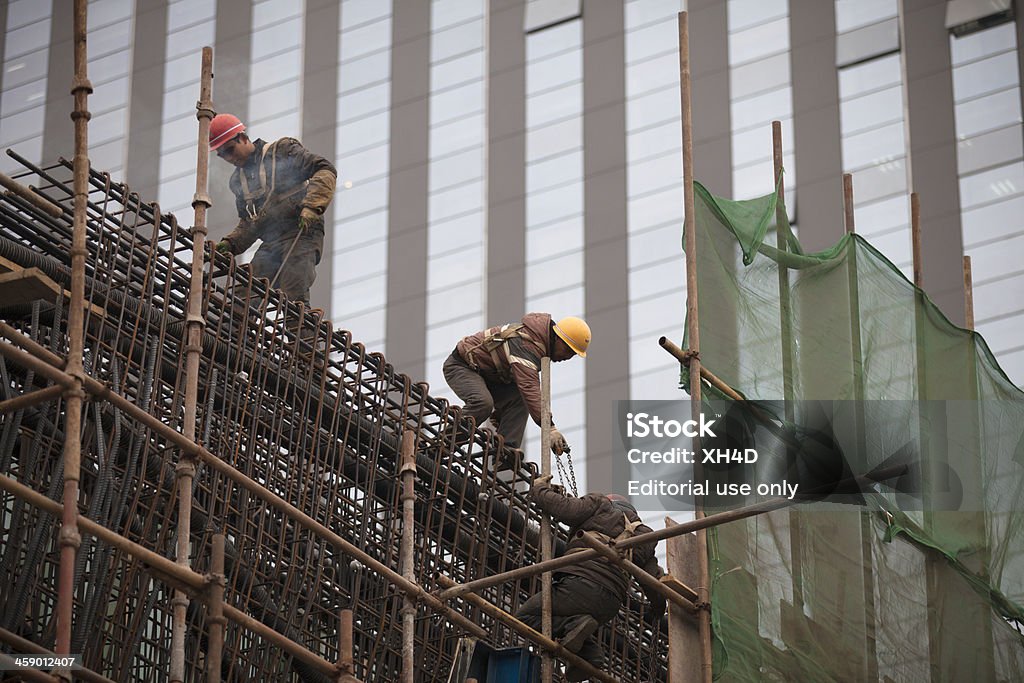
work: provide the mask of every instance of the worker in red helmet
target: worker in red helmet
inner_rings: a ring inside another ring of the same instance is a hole
[[[552,634],[566,648],[599,669],[605,666],[606,658],[597,638],[598,629],[617,615],[626,598],[633,575],[602,556],[555,569],[551,590]],[[551,485],[551,475],[535,479],[530,491],[531,498],[542,510],[570,527],[565,555],[590,549],[581,536],[587,533],[606,543],[613,540],[618,541],[653,531],[640,520],[636,508],[622,495],[593,493],[580,497],[569,496],[558,486]],[[655,557],[656,541],[633,546],[625,557],[655,578],[660,578],[663,572]],[[539,632],[542,624],[542,596],[539,592],[529,598],[515,614],[518,619]],[[643,618],[650,626],[660,621],[665,609],[665,599],[659,594],[645,587],[644,592],[650,603],[643,611]],[[564,673],[567,681],[581,681],[587,678],[586,672],[570,665]]]
[[[443,365],[443,374],[448,385],[465,404],[463,413],[474,418],[478,425],[489,419],[507,447],[516,449],[520,448],[529,415],[539,426],[541,406],[539,373],[541,358],[548,357],[555,362],[567,360],[576,356],[585,357],[591,338],[591,330],[583,319],[571,316],[563,318],[556,323],[548,313],[528,313],[520,322],[488,328],[462,339]],[[551,422],[551,450],[557,454],[570,451],[568,443]],[[516,459],[505,459],[498,463],[498,469],[517,468]]]
[[[290,299],[309,302],[309,290],[315,278],[315,268],[322,256],[324,236],[324,214],[334,196],[337,171],[328,160],[306,149],[295,138],[285,137],[269,144],[261,139],[252,140],[247,134],[245,125],[233,114],[218,114],[210,123],[210,150],[235,167],[228,184],[235,197],[239,221],[235,229],[215,246],[218,251],[237,255],[247,250],[258,239],[263,240],[250,265],[255,276],[267,278]]]

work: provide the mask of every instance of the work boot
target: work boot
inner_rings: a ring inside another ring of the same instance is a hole
[[[522,468],[524,457],[524,453],[519,449],[505,448],[500,455],[495,461],[495,472],[508,471],[518,472]]]
[[[599,627],[599,622],[593,617],[589,615],[580,615],[573,618],[571,625],[566,629],[566,634],[560,641],[561,645],[571,652],[576,653],[580,651],[587,639],[595,633]]]
[[[570,665],[565,671],[564,674],[565,680],[571,683],[578,683],[582,681],[586,681],[588,678],[588,674],[582,670],[574,666]]]

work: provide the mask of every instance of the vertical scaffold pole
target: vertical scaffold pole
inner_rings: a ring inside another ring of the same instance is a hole
[[[697,251],[694,206],[692,117],[691,102],[691,75],[688,40],[688,13],[684,11],[678,14],[681,107],[683,155],[684,203],[684,235],[686,267],[688,338],[691,353],[689,364],[691,411],[693,419],[700,421],[701,405],[701,388],[699,350],[698,300],[696,263]],[[710,603],[709,586],[709,573],[706,530],[697,531],[697,547],[700,579],[696,588],[699,603],[706,605]],[[699,614],[702,678],[706,683],[710,683],[712,678],[710,611],[701,609]],[[695,516],[699,519],[704,517],[703,501],[695,497]],[[695,480],[701,480],[700,466],[695,466]],[[694,450],[699,449],[699,436],[694,442]]]
[[[63,449],[64,478],[62,523],[59,535],[60,558],[57,601],[55,654],[60,655],[70,654],[74,592],[74,576],[77,551],[82,541],[78,528],[78,506],[81,453],[81,441],[84,371],[83,361],[84,343],[85,271],[87,252],[86,221],[89,165],[88,152],[88,96],[93,90],[87,75],[87,0],[74,0],[74,75],[71,93],[74,99],[74,109],[71,115],[74,127],[73,185],[73,232],[71,254],[72,276],[68,328],[69,344],[66,371],[74,380],[74,385],[65,394],[65,441]],[[64,680],[71,681],[69,670],[58,670],[57,675]]]
[[[213,534],[211,556],[211,570],[209,578],[210,603],[207,621],[209,625],[209,642],[207,656],[207,683],[219,683],[220,679],[223,650],[224,632],[227,621],[223,614],[225,585],[225,535],[221,533]]]
[[[351,609],[343,609],[340,614],[339,629],[339,644],[338,683],[344,683],[353,679],[354,672],[353,635],[353,613]]]
[[[402,483],[402,496],[403,519],[400,551],[402,574],[408,581],[415,582],[414,559],[414,539],[415,525],[414,516],[416,465],[415,456],[415,433],[411,430],[405,430],[401,442],[401,461],[400,476]],[[402,683],[413,683],[415,666],[414,647],[416,604],[407,592],[403,595],[402,620]]]
[[[196,432],[200,354],[202,350],[201,342],[204,323],[202,312],[203,276],[207,210],[211,204],[207,191],[209,160],[209,125],[213,115],[211,98],[212,92],[212,49],[204,46],[202,53],[200,92],[196,115],[199,122],[197,159],[196,188],[192,204],[194,211],[192,266],[186,323],[187,327],[184,410],[182,428],[183,436],[190,441],[196,441]],[[196,471],[195,458],[181,450],[175,472],[179,505],[177,529],[176,562],[183,567],[190,568],[192,489]],[[169,678],[172,683],[183,683],[185,674],[185,628],[189,601],[187,594],[179,590],[173,599],[172,646]]]
[[[551,475],[551,455],[550,446],[551,412],[550,357],[543,357],[541,361],[541,473],[543,477]],[[552,639],[552,611],[551,606],[552,574],[549,570],[541,575],[542,605],[542,633],[547,639]],[[541,520],[541,560],[546,561],[552,559],[552,532],[550,515],[543,513]],[[545,652],[542,659],[542,683],[552,683],[554,670],[554,660],[551,655]]]
[[[971,257],[966,255],[963,258],[963,274],[965,305],[965,328],[973,332],[975,328],[973,297],[973,283]]]

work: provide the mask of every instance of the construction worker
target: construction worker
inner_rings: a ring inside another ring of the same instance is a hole
[[[606,659],[596,637],[599,627],[615,618],[624,602],[632,577],[627,571],[604,558],[595,558],[555,570],[551,592],[552,634],[567,649],[598,668],[604,668]],[[618,540],[653,531],[641,522],[636,510],[625,496],[593,493],[578,498],[565,494],[560,486],[551,486],[549,476],[536,478],[529,494],[540,508],[554,519],[570,526],[566,555],[590,548],[580,537],[581,532],[590,533],[605,541]],[[634,546],[625,557],[657,579],[663,574],[655,557],[656,542]],[[538,593],[529,598],[518,610],[516,617],[535,630],[541,630],[542,612],[542,595]],[[650,604],[644,611],[643,618],[649,624],[659,622],[665,610],[665,600],[660,594],[644,589]],[[568,681],[582,681],[588,677],[584,672],[572,665],[564,672]]]
[[[309,302],[309,290],[315,278],[315,268],[322,256],[324,233],[323,215],[333,198],[336,184],[336,169],[327,159],[309,151],[293,138],[286,137],[269,144],[262,139],[250,140],[243,123],[233,114],[217,114],[210,123],[210,149],[236,168],[229,181],[229,187],[235,196],[239,221],[235,229],[215,246],[218,251],[237,255],[244,252],[258,239],[264,240],[250,264],[255,276],[266,278],[282,290],[289,299]]]
[[[566,360],[576,355],[584,357],[591,340],[591,331],[585,321],[577,317],[566,317],[555,323],[548,313],[528,313],[520,322],[493,327],[463,338],[443,365],[443,374],[450,388],[465,402],[464,413],[475,418],[478,425],[489,419],[508,447],[518,449],[522,443],[528,414],[539,425],[541,421],[540,370],[541,358],[549,357],[556,362]],[[569,451],[569,445],[551,421],[551,449],[557,454]]]

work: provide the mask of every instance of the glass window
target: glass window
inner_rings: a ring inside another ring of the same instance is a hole
[[[534,297],[577,285],[583,281],[583,255],[580,250],[550,258],[528,261],[526,269],[527,297]]]
[[[791,91],[788,87],[779,89],[742,100],[731,102],[731,112],[732,126],[734,130],[742,130],[757,125],[762,125],[773,118],[781,119],[792,116],[792,104]]]
[[[761,196],[772,192],[774,180],[773,160],[769,154],[764,160],[747,166],[733,169],[734,198],[745,199]],[[783,154],[783,165],[785,172],[785,187],[792,188],[796,186],[794,158],[792,154]],[[793,205],[787,200],[791,214]]]
[[[675,0],[629,0],[626,4],[626,12],[625,25],[628,30],[655,21],[670,19],[675,22],[678,11],[683,9],[682,2]]]
[[[678,90],[679,78],[678,52],[674,50],[661,55],[626,67],[626,73],[627,97],[631,97],[657,89],[669,88]]]
[[[839,88],[842,99],[849,99],[867,92],[890,86],[899,85],[902,81],[899,54],[882,57],[860,64],[844,68],[839,71]]]
[[[631,274],[647,265],[658,262],[670,255],[674,255],[679,258],[683,257],[682,242],[683,227],[681,223],[682,190],[679,189],[680,222],[674,221],[654,229],[645,230],[641,232],[631,232],[628,239],[628,265]]]
[[[530,92],[536,93],[582,80],[582,62],[580,50],[571,50],[545,59],[529,63],[527,67],[527,80]]]
[[[628,216],[631,230],[638,230],[646,227],[671,223],[680,230],[683,210],[683,191],[681,186],[676,186],[638,196],[630,197],[628,201]]]
[[[527,297],[526,309],[532,311],[544,311],[551,312],[556,317],[572,314],[581,315],[584,310],[584,290],[582,286],[572,287],[572,288],[534,297]],[[561,383],[560,387],[565,386]],[[566,313],[570,311],[574,313]]]
[[[583,211],[583,185],[581,180],[560,187],[536,192],[527,197],[526,207],[527,223],[532,225],[573,215]]]
[[[89,123],[89,144],[101,144],[110,140],[123,137],[126,129],[126,109],[122,107],[106,113],[98,115],[93,115]],[[195,128],[193,132],[193,143],[198,135],[197,122],[193,121]]]
[[[391,66],[390,51],[384,50],[351,60],[348,60],[341,64],[338,73],[338,86],[339,92],[351,92],[389,79]],[[385,102],[380,106],[386,106]]]
[[[733,166],[737,167],[756,162],[761,162],[772,157],[773,148],[772,126],[768,125],[758,125],[745,131],[733,133],[732,150]],[[784,118],[781,122],[784,153],[792,152],[794,147],[793,118]]]
[[[473,210],[446,220],[431,221],[430,225],[428,249],[430,254],[438,254],[464,247],[469,243],[480,244],[482,239],[482,230],[485,218],[478,202],[477,207]]]
[[[837,0],[835,5],[837,31],[842,33],[864,25],[876,23],[898,15],[897,0]]]
[[[639,61],[655,56],[670,50],[675,52],[678,61],[678,25],[674,17],[660,22],[641,27],[627,32],[625,38],[627,64],[634,64]],[[678,62],[675,70],[678,76]]]
[[[302,5],[291,0],[267,0],[253,4],[252,26],[254,30],[277,24],[296,16],[301,16],[302,10]]]
[[[201,58],[200,46],[212,44],[214,37],[214,27],[213,22],[205,22],[184,28],[178,31],[168,34],[167,41],[167,59],[187,55],[192,56],[196,65],[192,72],[194,79],[198,81],[199,77]]]
[[[630,299],[644,299],[648,297],[664,294],[668,290],[676,290],[685,285],[686,274],[684,256],[680,247],[669,251],[662,252],[660,259],[646,266],[629,270],[629,291]]]
[[[485,65],[484,58],[484,52],[481,50],[434,65],[430,71],[431,91],[437,91],[483,78]]]
[[[387,277],[385,273],[375,274],[358,279],[349,279],[335,288],[342,295],[333,302],[335,314],[345,315],[357,313],[386,306]]]
[[[958,136],[962,138],[976,135],[982,132],[1004,127],[1021,121],[1021,102],[1018,88],[1014,88],[981,98],[958,104],[955,108],[956,131]]]
[[[630,99],[626,102],[626,119],[628,128],[633,129],[657,124],[680,117],[680,102],[678,89],[665,89]]]
[[[666,318],[677,319],[681,308],[685,311],[685,300],[684,289],[681,285],[673,291],[669,289],[657,296],[642,300],[635,300],[631,302],[630,311],[630,332],[631,336],[649,335],[654,336],[677,334],[680,330],[678,324],[668,326]]]
[[[10,89],[40,79],[45,79],[47,74],[48,55],[47,50],[43,49],[25,55],[12,61],[7,61],[4,66],[3,85],[5,93]]]
[[[196,155],[196,149],[192,146],[187,146],[178,150],[162,154],[160,158],[159,169],[159,176],[161,179],[171,177],[175,177],[185,173],[195,171]]]
[[[1005,51],[1011,51],[1016,49],[1015,25],[1011,22],[983,31],[974,33],[961,37],[952,38],[950,42],[951,48],[951,57],[953,64],[961,64]]]
[[[208,0],[178,0],[168,3],[167,26],[168,33],[185,27],[202,22],[214,20],[216,15],[216,3]]]
[[[790,81],[790,61],[788,51],[774,56],[768,57],[749,63],[731,69],[730,82],[730,93],[732,99],[738,99],[771,90],[788,85]]]
[[[479,279],[468,283],[458,285],[434,292],[440,299],[446,302],[445,309],[437,311],[438,318],[431,323],[440,323],[446,320],[456,319],[464,316],[466,311],[482,311],[482,284]]]
[[[959,102],[1016,86],[1018,82],[1017,64],[1018,56],[1015,51],[1001,54],[965,65],[953,68],[954,91]]]
[[[528,36],[526,47],[526,56],[527,62],[536,61],[555,54],[578,49],[582,42],[582,27],[581,22],[577,20],[557,25],[545,30],[532,33]]]
[[[381,51],[386,51],[391,42],[391,20],[384,20],[365,24],[361,26],[347,30],[339,37],[340,59],[346,61]]]
[[[581,213],[567,218],[540,226],[530,228],[526,246],[526,259],[528,263],[540,258],[582,249],[583,245],[583,217]]]
[[[5,55],[5,61],[38,50],[42,46],[49,45],[50,25],[49,19],[32,23],[16,29],[9,29],[6,35],[4,51]]]
[[[574,116],[579,114],[582,102],[582,83],[575,83],[553,90],[528,96],[527,101],[527,120],[530,128]]]
[[[97,57],[104,56],[123,49],[131,45],[132,39],[131,21],[125,20],[90,31],[88,38],[88,47],[90,55]]]
[[[441,357],[441,363],[454,349],[457,343],[464,337],[482,329],[484,324],[481,320],[479,311],[473,311],[468,313],[459,311],[460,318],[429,326],[427,330],[427,349],[436,349],[437,355]],[[428,310],[436,307],[444,309],[447,318],[453,313],[443,297],[428,297]],[[440,385],[444,386],[443,378]]]
[[[777,19],[730,34],[728,40],[729,63],[733,65],[742,63],[769,55],[787,49],[790,41],[789,34],[789,19],[787,15]]]
[[[630,132],[627,136],[627,156],[630,164],[649,157],[668,152],[681,153],[681,129],[679,119],[668,122]]]
[[[380,308],[355,315],[351,314],[345,316],[343,326],[352,332],[354,340],[364,343],[368,350],[386,352],[385,328],[386,324],[386,309]],[[344,289],[335,291],[332,297],[332,309],[336,311],[341,302],[346,300]],[[340,317],[338,313],[333,314]]]
[[[364,246],[385,240],[388,233],[388,214],[386,210],[380,210],[353,217],[344,217],[345,212],[340,210],[341,202],[336,201],[331,205],[337,218],[333,221],[333,228],[339,237],[335,244],[335,251]]]
[[[387,115],[378,115],[358,119],[354,121],[345,122],[338,126],[336,130],[338,152],[339,156],[355,151],[356,149],[373,145],[377,146],[387,143],[390,134],[389,119]]]
[[[285,49],[301,45],[303,36],[303,18],[299,16],[252,33],[251,44],[251,58],[254,62],[279,52]]]
[[[335,252],[333,257],[332,280],[332,285],[336,287],[340,285],[359,281],[374,277],[385,277],[387,254],[387,240],[382,240],[360,246],[347,246],[343,249]],[[343,230],[347,226],[343,223]]]
[[[43,108],[35,107],[10,115],[3,115],[3,126],[0,130],[0,137],[4,142],[5,146],[26,141],[42,133],[43,125]],[[39,157],[26,157],[31,160]],[[1,159],[6,155],[0,155]]]
[[[562,184],[580,177],[582,173],[582,151],[578,150],[540,161],[531,163],[527,168],[526,177],[526,190],[529,195],[536,191]]]
[[[879,165],[863,169],[857,172],[854,177],[856,202],[867,202],[896,194],[907,192],[907,185],[905,157],[900,156]]]
[[[882,22],[862,27],[850,32],[837,35],[836,48],[836,62],[838,66],[843,67],[899,50],[900,40],[898,19],[894,18]]]
[[[349,180],[347,167],[338,165],[340,177],[345,178],[336,201],[343,206],[344,216],[357,216],[363,213],[376,210],[387,205],[388,197],[388,181],[386,177],[372,180],[365,180],[359,179]],[[351,187],[343,187],[349,182],[353,183]]]
[[[1024,273],[1019,273],[1013,276],[993,282],[979,284],[974,287],[975,317],[976,321],[1011,315],[1019,315],[1024,313],[1024,307],[1019,297],[1005,296],[1005,292],[1011,291],[1018,292],[1024,291]],[[1020,343],[1019,333],[1016,342]]]
[[[344,120],[352,120],[373,113],[385,112],[389,109],[390,97],[390,83],[385,82],[372,86],[343,94],[338,99],[338,110]]]
[[[842,149],[844,170],[851,172],[869,166],[887,163],[897,156],[902,156],[905,146],[904,124],[902,120],[885,126],[870,129],[862,133],[843,136],[842,141]]]
[[[346,180],[352,180],[357,184],[362,180],[370,180],[380,178],[387,173],[389,162],[389,147],[385,145],[380,145],[340,156],[337,161],[338,168],[346,169],[342,174]]]
[[[263,119],[297,109],[301,103],[301,80],[295,79],[273,87],[258,87],[250,90],[250,120]],[[291,136],[297,135],[299,131],[292,131]]]
[[[447,27],[480,17],[484,16],[484,3],[480,0],[433,0],[431,4],[431,29],[436,32]]]
[[[482,202],[484,189],[482,181],[475,181],[457,187],[432,194],[430,203],[429,220],[432,226],[435,221],[439,221],[459,215],[479,208]]]
[[[1021,193],[1024,189],[1024,163],[1018,162],[968,176],[962,177],[960,181],[961,205],[964,210],[980,204],[998,200]],[[981,269],[977,272],[987,272]]]
[[[963,212],[962,219],[963,238],[965,246],[973,245],[978,243],[1004,239],[1024,230],[1024,194],[1019,194],[1003,201],[977,207]]]
[[[544,28],[579,17],[581,13],[581,0],[528,0],[525,10],[524,31],[529,32],[537,31]]]
[[[972,260],[972,271],[979,280],[985,275],[990,276],[997,274],[1021,273],[1022,269],[1020,256],[1024,251],[1024,234],[1020,234],[997,242],[971,248],[969,254]],[[1021,345],[1020,332],[1020,320],[1017,320],[1017,336],[1016,345]],[[1004,296],[1014,292],[1019,295],[1020,290],[1015,290],[1003,288]],[[1014,297],[1020,306],[1020,300],[1019,296]]]
[[[870,203],[857,203],[855,210],[855,223],[857,233],[869,238],[873,235],[900,227],[906,227],[909,223],[909,197],[904,194],[876,202]],[[855,200],[859,195],[857,179],[854,175],[854,192]]]
[[[347,28],[361,25],[367,22],[384,18],[390,19],[392,4],[392,0],[342,0],[341,7],[341,15],[342,25]]]
[[[627,181],[629,196],[668,185],[682,184],[682,170],[681,155],[672,152],[630,165]]]
[[[431,154],[435,156],[441,156],[483,144],[484,126],[484,113],[480,112],[448,122],[431,126],[429,142]]]
[[[5,118],[12,114],[30,109],[34,109],[43,103],[46,95],[46,80],[37,80],[21,86],[9,88],[5,88],[0,106],[0,115],[5,117],[4,126],[8,125]],[[4,137],[9,137],[5,130]]]
[[[431,36],[431,61],[435,63],[469,52],[481,50],[484,44],[484,23],[482,18],[433,32]]]
[[[526,156],[528,164],[536,159],[544,158],[562,154],[571,150],[579,150],[582,144],[582,121],[579,116],[567,119],[543,126],[531,127],[527,139],[527,147]],[[580,171],[580,165],[576,171]]]
[[[201,64],[201,56],[194,51],[173,59],[169,58],[165,61],[164,70],[165,89],[169,90],[186,86],[193,86],[198,83],[199,71]]]
[[[35,22],[49,18],[52,10],[52,6],[50,0],[14,0],[7,5],[7,27],[9,31],[26,25]]]
[[[253,132],[268,141],[273,141],[283,137],[295,137],[301,130],[302,123],[300,117],[298,108],[294,107],[291,111],[268,118],[258,118],[254,115],[250,117],[250,122]]]
[[[251,90],[250,106],[262,93],[282,84],[291,85],[296,93],[301,93],[299,78],[301,73],[303,56],[301,49],[294,49],[280,53],[269,58],[253,62],[250,67],[250,82],[259,85]],[[292,99],[291,106],[298,106],[298,99]]]
[[[124,49],[108,55],[89,60],[88,67],[89,73],[94,73],[98,76],[94,81],[94,86],[99,83],[104,83],[129,74],[131,70],[131,50]]]
[[[4,141],[3,146],[12,148],[22,156],[30,160],[41,160],[42,152],[42,136],[38,135],[33,137],[10,142]],[[12,173],[23,168],[20,164],[5,154],[0,155],[0,172]],[[36,118],[42,120],[41,112],[37,112]]]
[[[855,98],[842,101],[840,105],[841,124],[844,133],[848,135],[868,129],[880,127],[893,122],[902,120],[903,112],[903,96],[901,87],[897,86]]]
[[[474,148],[463,152],[458,152],[442,158],[434,158],[429,165],[429,185],[431,193],[447,188],[454,187],[472,180],[482,179],[483,173],[483,158],[482,149]]]
[[[788,14],[788,0],[727,0],[728,32],[735,32],[756,24],[762,23]]]
[[[434,291],[481,278],[484,257],[481,243],[476,243],[454,251],[450,251],[444,255],[431,257],[428,275],[428,291]]]
[[[184,146],[194,145],[197,137],[197,122],[193,112],[178,115],[175,119],[164,122],[161,138],[161,153],[180,149]]]
[[[441,92],[435,92],[430,95],[430,114],[432,122],[442,122],[454,120],[470,114],[483,111],[484,107],[484,84],[482,79]]]
[[[1005,128],[958,141],[957,146],[958,169],[961,174],[967,174],[991,166],[1009,162],[1024,156],[1021,131],[1018,125]]]

